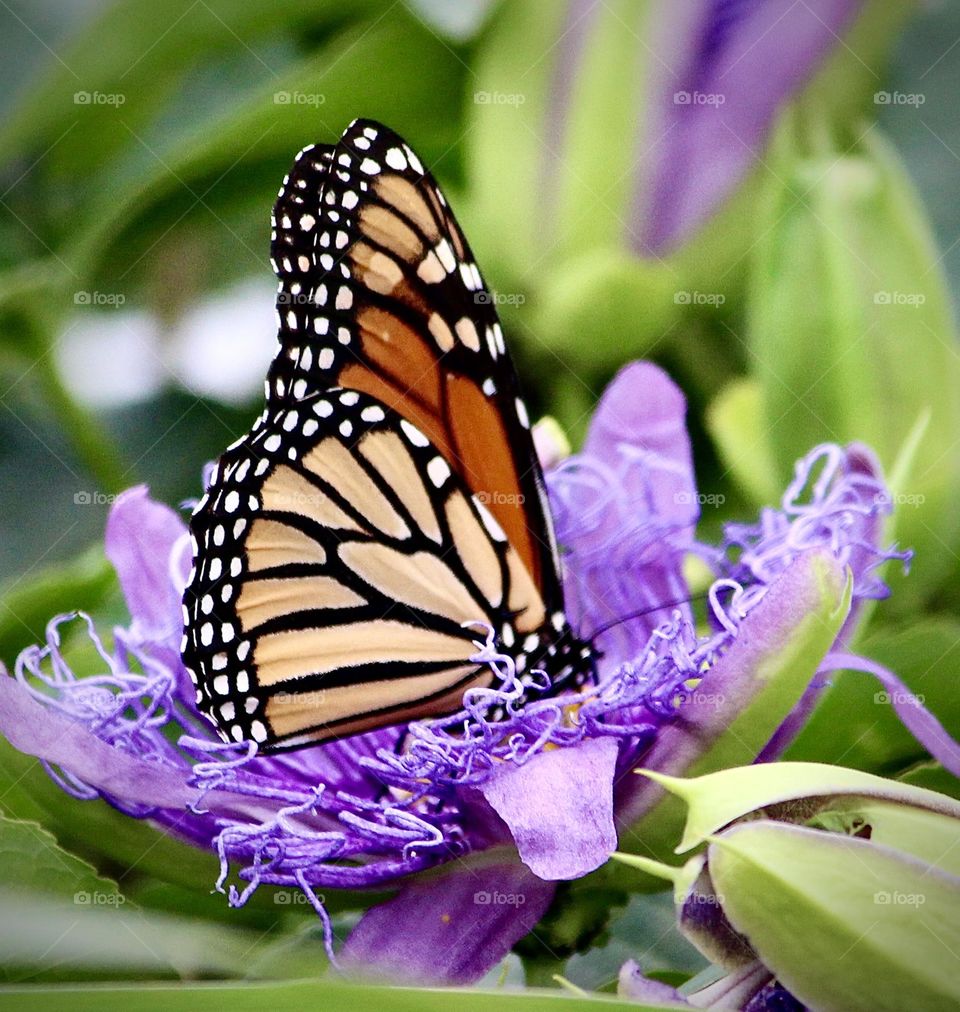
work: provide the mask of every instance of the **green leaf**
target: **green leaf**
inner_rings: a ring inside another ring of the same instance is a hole
[[[44,170],[56,176],[110,170],[119,150],[135,144],[134,133],[157,114],[183,79],[226,55],[243,53],[250,72],[265,78],[276,77],[293,56],[292,40],[309,32],[322,39],[337,25],[366,17],[377,6],[370,0],[361,0],[346,7],[335,0],[311,0],[291,5],[278,5],[267,0],[247,0],[242,5],[229,0],[155,0],[146,6],[136,0],[123,0],[106,5],[56,61],[51,60],[47,74],[13,112],[0,136],[0,147],[9,158],[49,149]],[[88,102],[77,101],[77,94],[91,96]]]
[[[755,503],[765,505],[776,503],[781,493],[781,485],[763,417],[762,392],[757,382],[748,378],[742,378],[731,382],[720,392],[708,408],[706,415],[707,426],[725,464],[739,485]]]
[[[82,905],[94,905],[121,906],[127,901],[115,883],[98,876],[94,868],[78,857],[63,849],[57,842],[56,838],[35,822],[10,819],[0,815],[0,889],[46,893]]]
[[[102,800],[79,800],[69,795],[54,783],[37,760],[19,752],[0,737],[0,810],[8,816],[35,821],[72,851],[99,868],[110,868],[127,895],[142,907],[162,911],[186,913],[194,917],[264,930],[281,922],[292,922],[315,915],[295,898],[286,904],[277,898],[281,891],[289,901],[293,893],[261,887],[241,909],[229,908],[226,897],[212,890],[220,869],[216,852],[191,846],[163,832],[149,822],[123,814]],[[384,898],[381,894],[337,890],[324,897],[330,912],[362,909]]]
[[[960,880],[864,840],[770,822],[744,824],[712,840],[709,850],[710,872],[725,913],[736,929],[747,936],[763,962],[802,1003],[827,1012],[899,1012],[903,1009],[954,1010],[960,1002]]]
[[[95,546],[66,564],[48,567],[26,580],[16,578],[0,589],[0,660],[11,666],[18,653],[26,646],[44,641],[46,624],[56,614],[75,610],[92,611],[98,608],[116,585],[114,570],[105,557],[101,546]]]
[[[95,865],[125,868],[122,883],[134,882],[145,876],[176,883],[205,894],[211,889],[219,871],[215,854],[205,852],[176,841],[148,823],[123,814],[101,800],[82,801],[70,796],[54,783],[36,759],[19,752],[0,738],[0,806],[7,816],[39,822],[66,846]]]
[[[94,974],[100,976],[137,975],[138,980],[174,977],[197,977],[244,978],[251,972],[265,938],[263,932],[205,924],[185,918],[136,910],[128,906],[91,898],[88,902],[60,902],[35,894],[0,891],[0,905],[5,913],[0,923],[0,964],[9,968],[8,976],[19,971],[29,979],[36,973],[56,972],[69,979]],[[315,945],[311,961],[285,962],[286,973],[317,971],[325,966],[322,944]]]
[[[839,672],[831,676],[832,684],[825,692],[814,713],[787,752],[785,758],[841,764],[858,769],[893,774],[925,757],[925,752],[897,717],[887,693],[875,679],[857,672]],[[918,699],[937,716],[949,734],[960,738],[960,698],[955,690],[957,670],[960,665],[960,622],[947,618],[929,618],[912,621],[908,626],[877,629],[857,645],[860,652],[894,671]]]
[[[564,991],[481,991],[462,988],[454,990],[377,987],[329,981],[305,981],[269,985],[191,984],[160,984],[149,987],[68,987],[40,989],[2,989],[0,995],[14,1001],[21,1012],[60,1012],[66,1006],[73,1012],[100,1012],[105,1008],[122,1008],[128,1012],[157,1009],[166,1012],[203,1012],[228,1008],[233,1012],[261,1012],[265,1007],[277,1012],[298,1012],[306,1008],[358,1008],[373,1007],[388,1012],[447,1012],[453,1005],[462,1012],[498,1012],[502,1009],[516,1009],[520,1012],[543,1012],[554,1009],[558,1012],[574,1012],[587,1008],[608,1009],[612,1012],[651,1012],[676,1006],[652,1005],[621,1001],[603,996],[584,998],[572,996]]]
[[[226,113],[212,117],[149,158],[140,174],[121,188],[102,193],[88,208],[62,256],[77,274],[88,278],[115,245],[126,266],[149,251],[161,235],[177,222],[183,230],[214,218],[221,242],[225,229],[238,258],[248,263],[266,262],[270,214],[278,183],[301,146],[319,141],[333,142],[350,120],[361,114],[388,122],[420,150],[428,164],[455,146],[461,82],[464,71],[462,61],[414,18],[398,7],[391,17],[336,34],[326,46],[247,96]],[[262,239],[246,251],[229,232],[236,225],[237,203],[256,209]],[[305,106],[294,100],[295,96],[317,97],[318,106]]]

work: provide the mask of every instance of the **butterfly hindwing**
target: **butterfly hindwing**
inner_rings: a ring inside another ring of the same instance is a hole
[[[199,683],[199,706],[236,739],[249,738],[290,746],[457,708],[466,688],[490,684],[490,668],[473,664],[480,623],[519,630],[540,628],[544,620],[543,602],[495,518],[478,502],[422,432],[383,404],[360,392],[333,389],[324,396],[276,411],[271,420],[221,457],[208,497],[191,525],[200,557],[190,586],[199,613],[189,628],[186,655],[193,671],[210,671]]]

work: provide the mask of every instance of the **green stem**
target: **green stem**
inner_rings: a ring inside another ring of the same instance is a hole
[[[525,974],[527,987],[535,987],[557,989],[557,984],[555,977],[562,974],[565,967],[565,960],[544,954],[539,954],[535,956],[521,956]]]
[[[125,483],[120,453],[113,440],[93,413],[75,401],[65,388],[50,355],[44,353],[38,362],[37,369],[48,403],[55,415],[60,426],[70,441],[74,452],[95,479],[103,493],[118,493]]]

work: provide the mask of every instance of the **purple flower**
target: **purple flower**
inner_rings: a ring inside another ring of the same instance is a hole
[[[759,157],[779,110],[802,88],[841,39],[863,6],[862,0],[696,0],[692,3],[666,4],[649,48],[659,56],[651,60],[649,116],[644,131],[643,149],[648,153],[647,172],[637,182],[634,191],[630,234],[637,237],[638,251],[663,255],[690,237],[733,191]]]
[[[64,788],[79,798],[98,797],[216,854],[221,868],[215,885],[238,907],[261,885],[300,887],[324,922],[328,952],[333,955],[333,933],[318,890],[395,887],[395,896],[366,912],[338,955],[342,964],[406,981],[465,982],[477,979],[535,925],[552,901],[556,881],[584,876],[609,858],[619,835],[655,804],[649,783],[629,774],[641,759],[647,766],[680,773],[721,734],[763,686],[759,674],[829,592],[840,602],[848,571],[854,602],[884,593],[874,570],[883,561],[907,556],[878,548],[879,523],[891,500],[866,449],[820,446],[801,462],[780,509],[765,510],[754,525],[729,525],[720,546],[700,545],[693,536],[699,509],[681,393],[658,367],[641,363],[626,367],[603,396],[583,452],[564,461],[547,478],[565,563],[569,613],[575,625],[604,651],[598,683],[577,693],[520,705],[521,687],[510,657],[500,653],[492,635],[477,637],[477,656],[500,676],[497,688],[467,692],[461,713],[271,757],[258,757],[255,743],[223,744],[198,711],[176,647],[180,636],[179,600],[189,569],[182,520],[138,486],[118,498],[107,525],[107,551],[116,568],[133,619],[107,650],[87,616],[61,615],[50,622],[45,643],[22,652],[12,677],[0,678],[0,730],[16,748],[39,757]],[[103,662],[101,675],[75,679],[61,650],[61,629],[82,621]],[[680,564],[695,552],[715,571],[707,602],[709,632],[698,631]],[[704,702],[700,688],[725,698],[723,708]],[[914,733],[925,734],[933,725],[915,720]]]

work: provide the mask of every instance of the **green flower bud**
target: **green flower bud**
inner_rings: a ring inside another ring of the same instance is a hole
[[[758,988],[774,978],[804,1004],[819,1010],[954,1009],[960,1001],[960,851],[960,804],[946,795],[852,770],[818,764],[778,763],[736,768],[691,779],[678,779],[651,772],[645,774],[682,800],[687,808],[686,829],[677,851],[701,850],[679,869],[632,855],[615,855],[621,861],[673,882],[680,930],[708,957],[731,972],[760,963],[769,972],[756,974]]]
[[[916,550],[913,571],[894,596],[898,607],[916,605],[917,595],[929,595],[953,562],[953,553],[943,550],[960,540],[960,515],[954,506],[960,486],[960,457],[954,451],[960,428],[960,356],[943,275],[925,216],[895,155],[874,130],[867,135],[856,153],[840,156],[823,145],[808,158],[786,150],[792,142],[785,130],[768,195],[765,223],[754,261],[749,322],[751,360],[761,393],[763,425],[782,468],[806,447],[825,440],[866,441],[875,449],[892,480],[898,542]],[[919,421],[930,415],[919,445],[910,446]],[[913,458],[906,474],[897,466],[902,454]],[[753,421],[741,437],[750,440]]]

